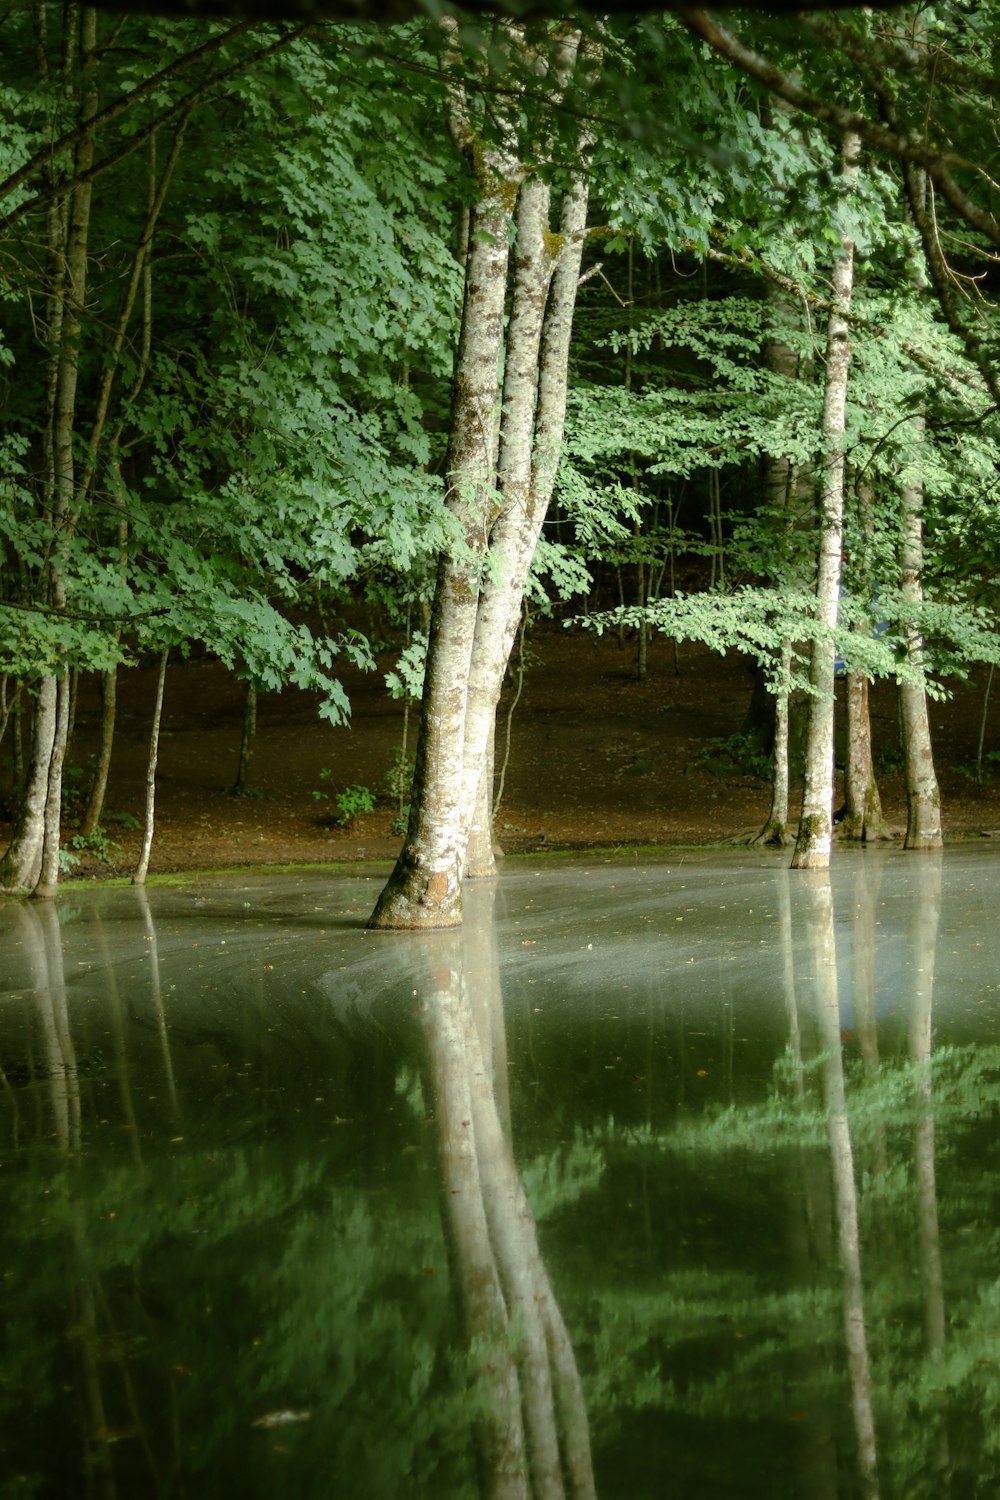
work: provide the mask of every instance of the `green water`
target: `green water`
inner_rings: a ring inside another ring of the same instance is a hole
[[[830,881],[757,853],[515,867],[493,892],[473,888],[464,933],[386,937],[362,930],[379,885],[375,877],[254,877],[165,890],[67,890],[55,904],[0,907],[0,1179],[3,1352],[0,1367],[0,1495],[458,1497],[593,1493],[604,1500],[871,1497],[937,1500],[1000,1495],[1000,867],[987,846],[935,856],[843,854]]]

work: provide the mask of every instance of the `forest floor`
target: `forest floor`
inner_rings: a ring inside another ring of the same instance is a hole
[[[647,677],[637,680],[634,644],[548,626],[529,636],[530,660],[513,720],[497,833],[506,852],[646,845],[717,844],[743,842],[761,829],[769,809],[769,785],[747,766],[731,763],[715,743],[739,734],[752,696],[753,676],[745,658],[719,656],[698,645],[653,642]],[[234,796],[243,709],[243,686],[216,662],[179,662],[168,670],[157,780],[156,833],[149,872],[395,858],[402,840],[391,828],[398,810],[387,797],[345,827],[337,826],[334,795],[347,787],[362,786],[380,794],[402,743],[403,711],[385,692],[382,674],[394,664],[389,652],[374,673],[347,672],[343,678],[353,705],[350,726],[335,728],[318,718],[315,701],[296,691],[261,694],[249,794]],[[74,875],[92,878],[130,872],[138,851],[156,664],[148,662],[122,674],[117,735],[103,825],[111,845],[101,860],[84,850]],[[947,836],[1000,836],[1000,789],[971,779],[978,749],[985,673],[930,709]],[[897,748],[896,693],[890,684],[877,684],[872,693],[873,740],[884,769],[878,778],[888,829],[899,840],[905,826],[905,800]],[[70,756],[70,784],[85,785],[96,744],[100,707],[92,684],[81,689]],[[1000,751],[1000,704],[990,703],[984,749]],[[498,723],[497,762],[502,763],[512,683],[505,692]],[[66,836],[72,838],[72,802]]]

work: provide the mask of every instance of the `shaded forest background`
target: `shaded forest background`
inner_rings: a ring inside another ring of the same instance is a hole
[[[543,624],[529,639],[529,663],[511,723],[510,754],[496,826],[501,846],[509,853],[658,843],[699,844],[740,841],[759,832],[769,807],[768,759],[743,737],[754,688],[753,662],[737,653],[721,655],[695,643],[674,644],[654,639],[645,680],[635,675],[636,642]],[[403,709],[386,694],[381,674],[356,671],[346,681],[353,707],[350,726],[332,727],[319,719],[309,695],[260,694],[256,743],[246,795],[232,794],[239,767],[245,700],[244,687],[215,660],[178,665],[168,675],[158,773],[158,829],[151,869],[154,873],[225,866],[392,859],[399,850],[398,805],[391,776],[402,744]],[[71,843],[98,736],[99,699],[92,682],[82,684],[70,761],[67,840],[77,859],[70,876],[100,878],[131,873],[139,845],[156,661],[151,658],[129,674],[123,688],[102,840]],[[1000,833],[1000,801],[994,753],[1000,751],[1000,706],[989,696],[982,768],[976,772],[988,667],[931,710],[948,838]],[[882,795],[892,841],[899,842],[907,819],[894,686],[883,682],[873,691],[872,716]],[[373,791],[376,806],[341,825],[334,794],[358,784]],[[518,686],[513,672],[501,704],[501,730]],[[394,654],[385,653],[379,665],[390,667]]]

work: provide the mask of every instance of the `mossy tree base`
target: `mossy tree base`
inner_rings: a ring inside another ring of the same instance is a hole
[[[368,922],[368,927],[373,930],[393,931],[441,929],[459,926],[462,921],[461,885],[456,864],[446,868],[435,868],[426,864],[419,850],[411,845],[403,850]]]

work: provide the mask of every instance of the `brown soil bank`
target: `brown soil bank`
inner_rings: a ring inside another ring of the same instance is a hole
[[[636,680],[633,646],[551,626],[531,636],[529,665],[513,721],[498,832],[507,850],[608,845],[712,843],[738,840],[760,830],[769,807],[769,786],[749,771],[729,768],[715,756],[708,765],[696,763],[710,742],[739,733],[754,683],[745,658],[717,656],[701,646],[654,642],[647,679]],[[396,810],[385,800],[344,829],[333,825],[334,803],[313,796],[359,785],[378,793],[402,741],[402,709],[386,694],[381,674],[393,664],[387,655],[376,674],[346,673],[344,680],[354,708],[350,727],[334,728],[319,720],[313,700],[293,691],[260,695],[256,748],[250,778],[253,795],[235,797],[228,792],[236,776],[243,707],[243,687],[216,662],[179,663],[168,670],[157,788],[157,824],[150,873],[238,865],[394,858],[401,838],[390,830]],[[1000,793],[969,778],[977,755],[986,674],[958,686],[951,702],[931,705],[935,750],[948,835],[988,834],[1000,828]],[[122,674],[118,731],[103,825],[116,846],[109,866],[83,854],[78,874],[126,873],[136,858],[139,834],[126,824],[141,817],[155,666],[151,663]],[[875,748],[889,764],[879,777],[885,814],[899,836],[906,821],[901,775],[892,765],[897,736],[895,691],[882,683],[871,694]],[[70,762],[84,783],[96,745],[99,705],[91,683],[81,687]],[[1000,747],[1000,706],[990,705],[984,751]],[[498,764],[503,760],[508,687],[499,721]]]

